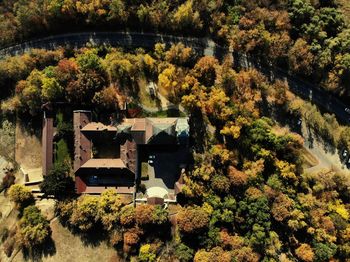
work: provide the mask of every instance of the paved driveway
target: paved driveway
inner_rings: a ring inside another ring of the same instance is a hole
[[[155,155],[154,163],[148,167],[149,176],[149,180],[143,182],[147,189],[154,187],[160,187],[166,189],[170,193],[174,193],[174,188],[175,182],[179,179],[181,168],[187,161],[188,154],[186,149],[182,148],[176,150],[170,150],[158,149],[148,150],[148,155]]]

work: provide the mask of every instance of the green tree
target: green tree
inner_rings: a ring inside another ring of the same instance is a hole
[[[152,253],[151,245],[149,244],[144,244],[146,245],[142,245],[139,251],[139,255],[138,257],[140,261],[145,262],[152,262],[156,261],[156,255],[153,251]]]
[[[61,98],[63,97],[63,93],[64,89],[63,88],[55,78],[45,77],[42,80],[42,88],[41,95],[43,100],[46,101],[56,101]]]
[[[176,246],[175,252],[175,256],[181,261],[187,262],[188,261],[192,261],[194,254],[194,250],[182,243],[180,243],[180,244]]]
[[[55,163],[54,167],[52,168],[47,176],[44,176],[43,182],[40,184],[40,188],[41,192],[43,192],[45,196],[49,196],[53,195],[57,199],[61,200],[73,195],[75,190],[74,185],[73,179],[70,175],[70,166],[65,163]]]

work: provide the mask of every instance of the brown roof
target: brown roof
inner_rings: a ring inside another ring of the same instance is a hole
[[[109,189],[115,189],[118,194],[131,194],[134,192],[134,188],[132,187],[114,187],[106,186],[108,187],[102,186],[87,186],[85,190],[79,193],[96,194],[100,194],[106,190]]]
[[[105,125],[99,122],[92,122],[90,123],[89,123],[82,128],[81,131],[109,131],[116,132],[117,130],[117,128],[115,126]]]
[[[147,204],[154,205],[162,205],[164,204],[164,200],[163,198],[155,197],[150,197],[148,198],[147,199]]]
[[[117,159],[91,159],[81,166],[81,168],[126,168],[126,167],[123,161],[119,158]]]

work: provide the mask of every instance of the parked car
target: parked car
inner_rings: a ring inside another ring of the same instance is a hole
[[[345,113],[346,111],[349,115],[350,113],[350,108],[345,108]]]
[[[148,164],[153,165],[154,164],[155,156],[156,155],[149,155],[148,160]]]
[[[342,157],[345,158],[348,156],[348,152],[345,148],[342,153]]]

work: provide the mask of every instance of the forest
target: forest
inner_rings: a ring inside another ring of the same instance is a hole
[[[230,47],[236,52],[245,52],[256,59],[260,59],[267,65],[272,65],[283,69],[319,85],[326,90],[339,96],[345,100],[350,98],[350,90],[347,84],[350,78],[349,36],[350,31],[337,0],[263,0],[255,1],[231,0],[227,1],[217,0],[177,0],[173,1],[165,0],[160,1],[90,0],[79,1],[65,0],[5,0],[0,3],[0,46],[5,47],[18,42],[38,37],[61,33],[67,33],[66,28],[73,32],[98,30],[103,31],[111,31],[124,30],[150,32],[156,32],[168,34],[199,36],[210,36],[218,43]]]
[[[126,101],[137,102],[139,90],[139,79],[145,78],[157,82],[160,92],[174,103],[182,103],[190,117],[193,164],[184,177],[185,185],[179,198],[180,207],[175,214],[158,206],[140,205],[134,207],[113,191],[106,191],[100,196],[75,196],[71,175],[71,161],[66,159],[56,164],[41,186],[42,192],[56,197],[56,213],[63,225],[85,238],[103,232],[106,241],[113,246],[121,257],[143,261],[235,261],[330,261],[345,261],[350,255],[350,227],[349,222],[350,178],[340,172],[332,170],[325,170],[312,173],[304,171],[302,155],[303,138],[284,127],[276,120],[276,114],[285,118],[297,119],[306,111],[310,112],[310,127],[318,131],[319,136],[334,147],[350,145],[349,127],[339,125],[334,117],[327,114],[323,115],[316,109],[290,92],[287,84],[279,80],[270,82],[264,75],[253,69],[246,70],[232,69],[232,56],[227,56],[221,61],[209,56],[198,57],[192,49],[180,43],[169,47],[159,43],[151,50],[124,51],[118,48],[106,47],[73,49],[61,49],[53,51],[33,50],[29,53],[5,59],[0,68],[8,71],[6,81],[15,91],[1,102],[2,115],[17,113],[19,117],[35,117],[41,115],[41,105],[47,102],[65,102],[76,108],[86,107],[105,112],[116,110]],[[33,205],[33,197],[28,189],[18,184],[10,188],[8,193],[21,215],[17,229],[15,242],[11,236],[4,243],[9,256],[16,245],[35,253],[50,237],[50,228],[47,221]],[[63,127],[58,132],[70,132]]]

